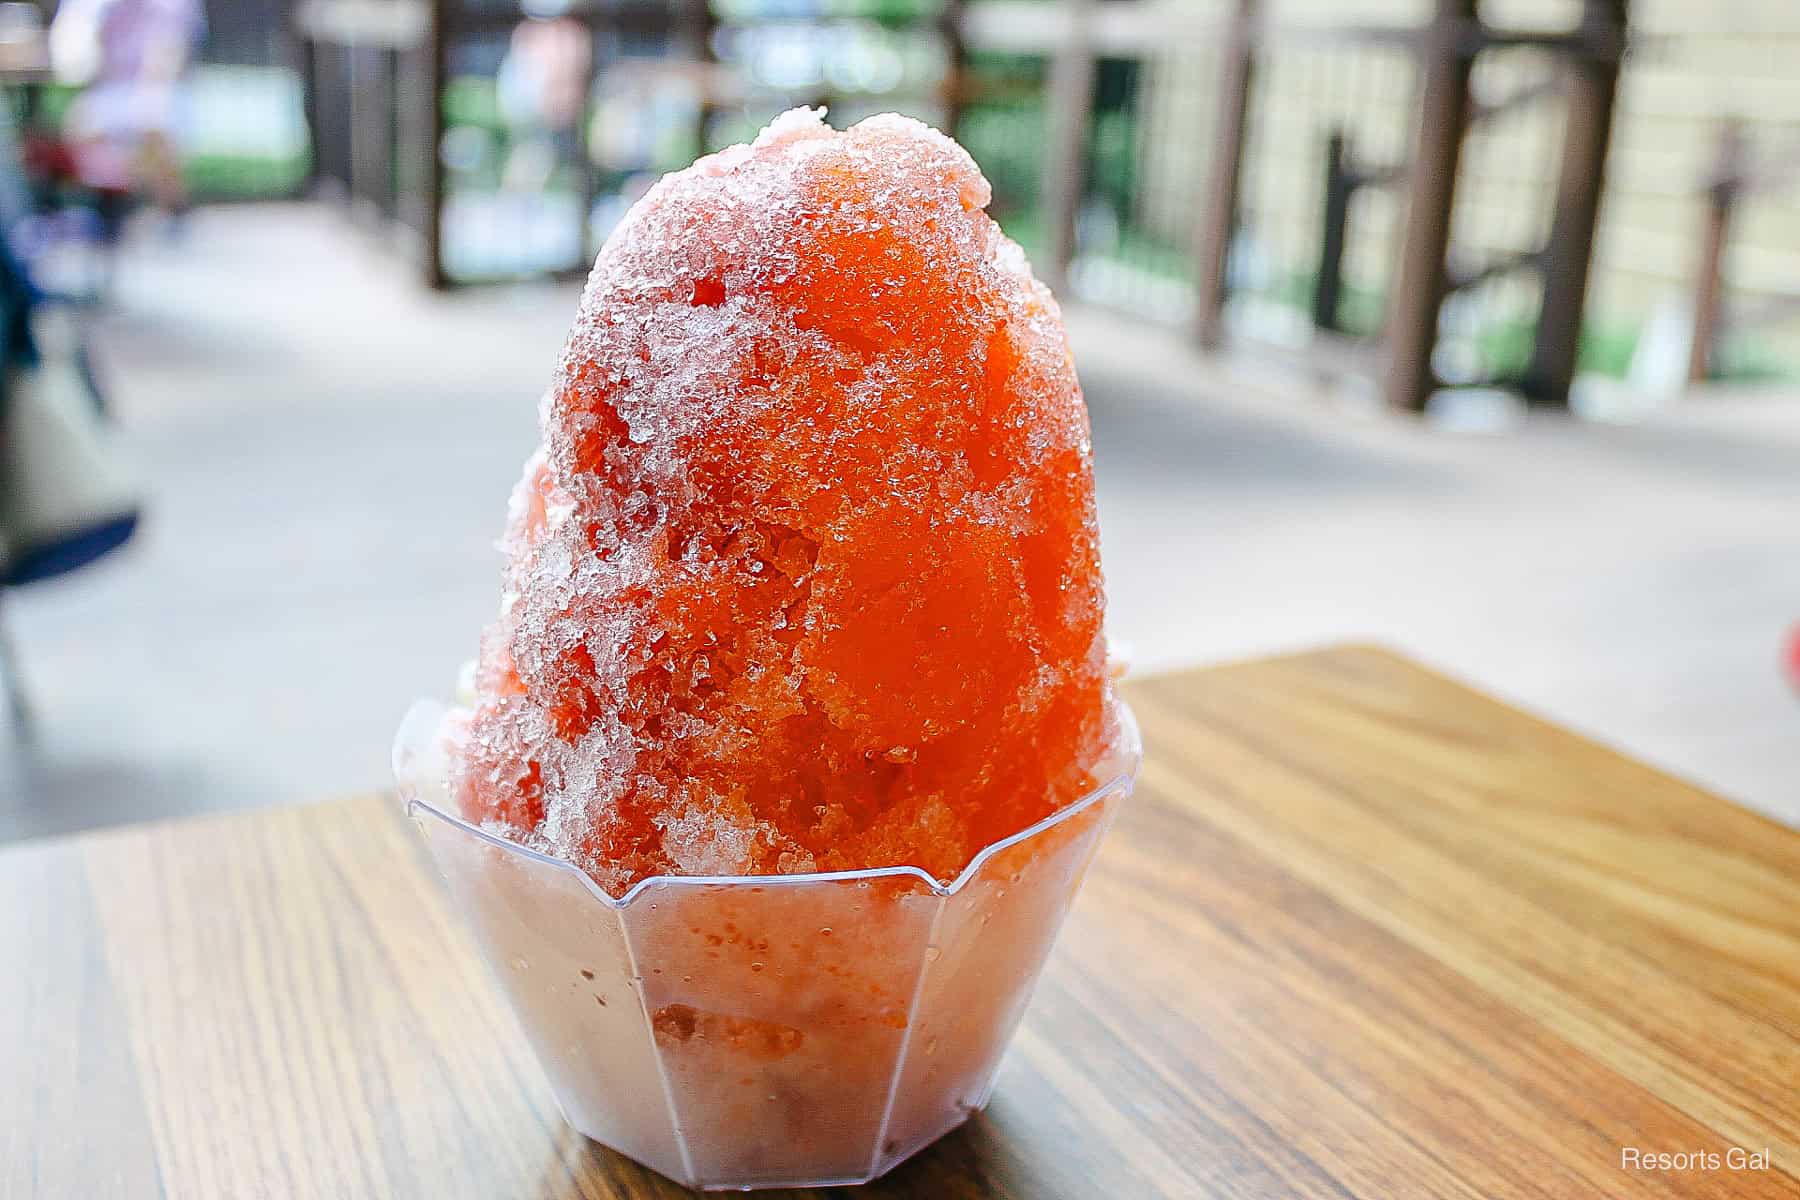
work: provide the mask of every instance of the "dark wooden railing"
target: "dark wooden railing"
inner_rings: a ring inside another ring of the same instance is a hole
[[[1725,264],[1737,211],[1748,200],[1800,190],[1800,139],[1781,154],[1766,155],[1759,162],[1742,121],[1728,120],[1721,126],[1714,165],[1704,183],[1705,203],[1692,291],[1692,329],[1688,375],[1690,382],[1702,382],[1713,374],[1718,347],[1728,332],[1771,323],[1800,311],[1800,289],[1770,295],[1757,305],[1727,308]]]
[[[1193,269],[1197,294],[1193,334],[1202,345],[1214,349],[1226,340],[1230,260],[1241,229],[1243,172],[1251,150],[1248,125],[1263,63],[1275,49],[1304,45],[1398,50],[1413,59],[1419,115],[1407,161],[1373,166],[1351,163],[1348,140],[1331,143],[1312,313],[1326,350],[1335,350],[1341,270],[1353,193],[1367,187],[1399,188],[1405,206],[1379,349],[1377,374],[1386,403],[1400,410],[1419,411],[1440,383],[1432,364],[1446,298],[1510,273],[1533,272],[1542,283],[1529,362],[1508,382],[1535,403],[1566,405],[1575,366],[1620,65],[1626,44],[1626,0],[1584,0],[1580,23],[1571,30],[1498,29],[1481,22],[1477,0],[1438,0],[1431,20],[1422,27],[1281,28],[1267,20],[1263,0],[1233,0],[1223,24],[1202,25],[1159,4],[1072,0],[1029,19],[1023,9],[1007,36],[1008,48],[1034,47],[1051,58],[1049,139],[1043,186],[1045,241],[1039,269],[1050,280],[1064,284],[1077,249],[1075,238],[1093,61],[1101,54],[1149,53],[1180,37],[1218,49],[1216,96],[1207,125],[1194,131],[1210,145],[1211,166],[1195,209]],[[1472,127],[1512,107],[1560,98],[1563,109],[1563,148],[1551,221],[1543,243],[1466,269],[1451,267],[1450,242],[1462,149]],[[1527,46],[1557,58],[1561,67],[1555,85],[1534,85],[1498,104],[1477,104],[1469,87],[1475,62],[1484,53]]]
[[[1329,141],[1318,256],[1311,310],[1323,354],[1342,341],[1339,304],[1355,194],[1362,189],[1390,189],[1403,203],[1378,339],[1363,348],[1389,406],[1418,412],[1441,382],[1433,366],[1446,298],[1504,276],[1526,273],[1541,283],[1529,359],[1507,382],[1537,403],[1566,404],[1575,364],[1617,81],[1626,41],[1626,0],[1582,0],[1582,21],[1567,31],[1499,29],[1482,22],[1477,0],[1436,0],[1431,20],[1419,27],[1291,28],[1269,22],[1263,0],[1227,0],[1223,16],[1159,0],[1064,0],[1056,4],[949,1],[937,23],[948,62],[942,106],[951,131],[969,105],[981,102],[969,56],[995,50],[1036,56],[1048,63],[1042,175],[1037,200],[1042,234],[1036,257],[1041,275],[1063,292],[1081,255],[1077,229],[1090,186],[1097,65],[1107,59],[1147,59],[1179,44],[1217,54],[1213,102],[1191,131],[1211,163],[1197,191],[1190,237],[1194,336],[1208,348],[1226,341],[1231,257],[1242,233],[1242,192],[1260,74],[1270,55],[1297,47],[1373,51],[1411,61],[1418,115],[1402,162],[1361,163],[1347,134]],[[443,249],[444,169],[440,156],[448,48],[458,36],[515,24],[518,13],[471,11],[453,0],[304,0],[294,18],[306,55],[309,111],[320,134],[319,174],[358,207],[412,232],[428,283],[446,285]],[[1525,103],[1561,103],[1563,134],[1554,208],[1541,242],[1470,265],[1452,262],[1450,246],[1464,145],[1473,126]],[[569,6],[568,14],[594,29],[658,30],[695,57],[706,54],[709,27],[705,0]],[[1497,104],[1476,102],[1470,78],[1481,55],[1531,47],[1559,64],[1553,83],[1533,85]]]

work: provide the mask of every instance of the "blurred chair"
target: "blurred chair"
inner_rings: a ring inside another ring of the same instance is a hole
[[[131,539],[139,519],[138,485],[118,450],[84,346],[72,321],[46,304],[11,247],[10,229],[0,228],[0,588],[14,587],[68,573],[101,558]],[[0,676],[15,725],[26,725],[28,713],[12,641],[0,629]],[[0,176],[17,182],[18,154],[0,153]],[[40,334],[48,328],[58,334],[47,341]]]

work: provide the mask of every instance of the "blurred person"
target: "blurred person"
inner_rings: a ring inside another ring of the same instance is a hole
[[[496,80],[502,114],[518,138],[502,172],[505,187],[522,192],[541,192],[549,186],[558,163],[568,161],[584,172],[588,162],[579,137],[592,63],[592,39],[587,29],[575,19],[561,18],[523,20],[514,30]]]
[[[52,64],[59,80],[84,86],[68,115],[67,128],[83,183],[99,189],[140,190],[171,215],[181,216],[189,204],[180,155],[188,71],[206,27],[201,0],[61,0],[49,31]]]

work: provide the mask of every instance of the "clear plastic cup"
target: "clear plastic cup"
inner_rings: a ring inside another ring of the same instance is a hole
[[[1132,786],[1140,754],[1136,724],[1120,704],[1116,744],[1095,791],[1037,824],[982,851],[947,885],[914,866],[800,875],[650,878],[614,900],[578,868],[483,831],[449,812],[431,750],[442,707],[421,703],[403,725],[394,760],[407,806],[547,1074],[563,1113],[578,1131],[692,1188],[723,1189],[854,1184],[874,1179],[956,1126],[987,1103],[999,1062],[1099,840]]]

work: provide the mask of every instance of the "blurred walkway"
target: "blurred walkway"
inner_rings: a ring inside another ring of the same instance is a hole
[[[140,543],[115,563],[17,594],[8,604],[40,719],[37,747],[0,756],[0,840],[192,810],[302,801],[385,785],[388,738],[413,696],[445,693],[497,601],[498,559],[490,548],[520,463],[534,441],[534,407],[574,308],[575,288],[537,287],[427,296],[400,264],[323,210],[273,206],[200,212],[181,244],[143,243],[128,256],[101,342],[119,405],[155,480],[154,506]],[[1289,382],[1241,368],[1228,374],[1121,322],[1084,317],[1074,327],[1094,420],[1114,632],[1144,671],[1343,638],[1380,639],[1722,792],[1800,823],[1800,708],[1774,667],[1780,630],[1800,615],[1800,401],[1724,402],[1626,430],[1544,420],[1500,439],[1461,438],[1386,420],[1360,421],[1304,405]]]

